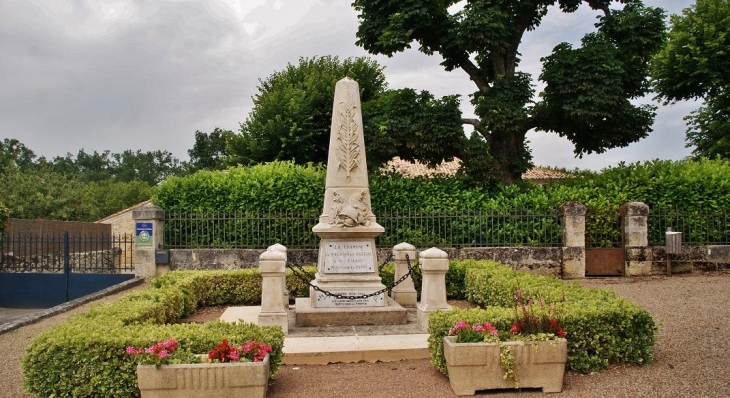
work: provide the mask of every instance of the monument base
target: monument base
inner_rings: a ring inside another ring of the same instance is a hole
[[[310,298],[296,298],[296,326],[302,327],[321,326],[345,326],[368,325],[395,325],[407,323],[407,310],[386,295],[387,305],[380,307],[357,307],[335,308],[316,308],[312,307]]]

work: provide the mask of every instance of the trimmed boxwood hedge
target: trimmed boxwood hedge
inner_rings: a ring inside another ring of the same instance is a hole
[[[484,308],[465,310],[459,309],[431,314],[429,321],[429,346],[432,362],[443,374],[447,373],[443,350],[443,338],[456,321],[463,320],[471,323],[489,321],[499,329],[508,330],[514,318],[514,293],[519,286],[525,299],[542,300],[546,303],[558,303],[564,301],[565,318],[562,324],[568,334],[568,369],[583,373],[605,369],[609,364],[623,362],[642,364],[651,360],[656,339],[657,326],[649,313],[637,305],[618,296],[612,290],[583,288],[577,282],[567,283],[552,277],[539,276],[515,271],[511,268],[494,262],[465,260],[460,265],[464,270],[464,285],[468,300]]]
[[[246,323],[231,324],[218,321],[204,324],[174,324],[178,319],[193,312],[198,306],[236,304],[254,304],[260,302],[261,280],[257,270],[172,272],[154,280],[150,288],[128,294],[116,301],[94,307],[86,313],[78,315],[44,332],[34,339],[22,360],[26,391],[38,397],[130,397],[139,396],[134,358],[124,352],[127,346],[150,346],[158,341],[174,338],[180,341],[180,348],[199,353],[207,352],[224,338],[236,344],[252,339],[264,341],[272,346],[271,361],[271,376],[276,373],[282,360],[284,335],[278,326],[263,327]],[[295,278],[289,278],[294,284]]]

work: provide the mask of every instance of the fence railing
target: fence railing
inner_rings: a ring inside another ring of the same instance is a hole
[[[623,246],[621,226],[621,215],[618,207],[614,208],[600,209],[587,209],[585,221],[585,242],[586,248],[619,248]]]
[[[561,246],[561,235],[557,212],[553,209],[522,209],[506,212],[477,209],[458,211],[433,211],[407,210],[374,210],[378,222],[386,231],[375,239],[378,246],[391,246],[406,241],[419,247],[432,246],[470,247],[499,246]],[[236,248],[261,249],[278,242],[290,248],[317,248],[318,239],[311,229],[318,222],[319,212],[295,212],[288,210],[271,210],[263,212],[240,212],[236,213],[214,212],[167,212],[164,227],[165,248]]]
[[[667,227],[676,232],[682,232],[682,239],[684,245],[730,245],[730,215],[727,210],[708,212],[703,211],[689,212],[674,208],[651,209],[648,218],[648,235],[649,245],[665,245]]]
[[[78,273],[117,273],[133,271],[133,236],[129,235],[95,236],[71,236],[67,234],[61,236],[39,236],[29,235],[3,236],[0,240],[0,272],[15,272],[60,273],[64,271]]]

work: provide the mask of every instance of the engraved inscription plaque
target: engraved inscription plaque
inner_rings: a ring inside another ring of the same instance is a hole
[[[324,269],[326,273],[362,273],[375,271],[373,256],[373,248],[371,242],[367,241],[331,241],[327,243],[325,250],[326,251]]]
[[[330,308],[353,307],[369,307],[382,306],[385,298],[384,293],[371,297],[358,299],[340,298],[329,296],[321,292],[317,292],[317,308]],[[337,292],[344,296],[358,296],[368,294],[373,292]]]

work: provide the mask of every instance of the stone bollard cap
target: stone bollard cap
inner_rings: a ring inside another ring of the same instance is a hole
[[[286,261],[286,255],[280,251],[274,250],[269,249],[261,254],[260,256],[260,260],[263,261]]]
[[[272,250],[276,251],[285,252],[287,251],[287,248],[283,245],[279,243],[275,243],[277,244],[272,245],[267,248],[267,250]]]
[[[419,254],[419,258],[424,259],[448,259],[448,255],[446,252],[435,247],[433,247],[423,251]]]
[[[393,250],[398,251],[415,251],[415,246],[412,245],[406,242],[403,242],[393,247]]]

